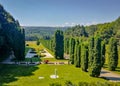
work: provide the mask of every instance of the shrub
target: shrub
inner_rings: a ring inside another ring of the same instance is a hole
[[[63,86],[61,84],[56,82],[57,83],[52,83],[48,85],[50,86]]]

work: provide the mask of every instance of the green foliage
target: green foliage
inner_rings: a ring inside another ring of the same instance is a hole
[[[46,46],[45,47],[53,52],[54,52],[54,44],[53,39],[46,40],[42,39],[40,41],[42,45]]]
[[[91,67],[93,63],[94,57],[94,37],[91,37],[89,41],[89,67]]]
[[[55,37],[54,44],[55,42],[54,54],[56,59],[63,59],[64,57],[64,40],[63,31],[58,30],[55,32],[55,36],[54,39]]]
[[[113,38],[111,38],[109,42],[109,47],[108,58],[108,62],[109,70],[115,71],[116,68],[118,64],[118,56],[117,43],[115,39]]]
[[[75,48],[74,59],[74,63],[76,67],[80,67],[80,59],[81,61],[80,57],[81,53],[80,48],[79,41],[80,40],[76,39]]]
[[[106,51],[105,47],[105,43],[106,42],[102,41],[101,46],[101,62],[102,68],[105,62],[105,53]]]
[[[74,64],[74,55],[75,43],[75,39],[74,38],[70,38],[69,47],[70,45],[70,51],[69,49],[70,53],[70,58],[71,64]]]
[[[76,26],[69,28],[65,31],[65,35],[68,36],[76,37],[77,36],[78,37],[79,35],[79,37],[82,36],[83,36],[87,37],[88,35],[86,31],[84,26],[76,25]]]
[[[65,84],[65,86],[77,86],[74,84],[70,81],[66,81]]]
[[[87,26],[82,26],[78,25],[67,29],[65,32],[65,36],[70,37],[70,36],[75,37],[79,37],[83,36],[86,37],[97,36],[99,33],[99,35],[103,41],[104,39],[107,44],[109,40],[111,37],[114,37],[118,39],[119,41],[120,37],[119,38],[120,29],[119,31],[120,25],[120,16],[119,18],[112,22],[100,24],[93,25]]]
[[[94,52],[94,58],[93,63],[90,68],[89,70],[90,76],[94,77],[98,77],[100,75],[101,69],[101,39],[98,37],[95,38]]]
[[[50,86],[62,86],[62,85],[56,82],[57,83],[52,83],[48,85]]]
[[[64,38],[64,53],[69,54],[69,38]]]
[[[5,11],[3,7],[0,5],[0,54],[1,56],[5,54],[8,54],[11,50],[11,48],[14,52],[15,56],[17,60],[24,60],[25,58],[25,33],[24,29],[21,28],[18,21],[13,18],[9,13]]]
[[[39,27],[35,26],[23,26],[24,29],[25,27],[25,32],[26,36],[25,34],[26,41],[35,41],[39,39],[43,39],[47,40],[51,39],[51,37],[55,36],[53,35],[56,30],[58,30],[58,29],[63,31],[67,29],[67,27],[58,27],[60,28],[56,27],[43,27],[37,26]]]
[[[88,45],[84,43],[83,45],[82,43],[81,52],[81,67],[83,71],[87,72],[88,66]]]

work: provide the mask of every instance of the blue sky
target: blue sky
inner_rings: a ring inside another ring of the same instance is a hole
[[[120,15],[120,0],[0,0],[0,2],[8,12],[13,15],[15,19],[19,20],[20,23],[23,27],[23,25],[28,26],[69,26],[77,24],[82,24],[87,25],[91,24],[102,23],[112,21],[119,17]]]

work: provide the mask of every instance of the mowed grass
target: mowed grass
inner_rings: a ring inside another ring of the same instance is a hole
[[[2,70],[2,72],[0,74],[0,81],[2,81],[1,85],[10,85],[27,86],[49,86],[50,83],[54,83],[56,82],[60,83],[64,86],[65,81],[69,81],[68,80],[76,84],[78,84],[78,82],[105,82],[106,80],[99,78],[94,78],[90,77],[88,73],[81,71],[81,69],[80,68],[76,68],[72,65],[53,65],[41,64],[43,65],[33,66],[20,66],[10,65],[6,65],[6,68]],[[54,70],[57,69],[57,73],[59,77],[58,79],[52,79],[51,80],[50,75],[54,74]],[[42,77],[44,77],[44,79],[39,79],[37,78],[41,76]]]

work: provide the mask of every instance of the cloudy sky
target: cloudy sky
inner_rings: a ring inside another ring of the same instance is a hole
[[[99,23],[109,22],[114,20],[120,16],[120,0],[0,0],[0,2],[9,13],[13,15],[15,19],[19,20],[20,24],[26,26],[70,26],[78,24],[85,25],[87,25]]]

